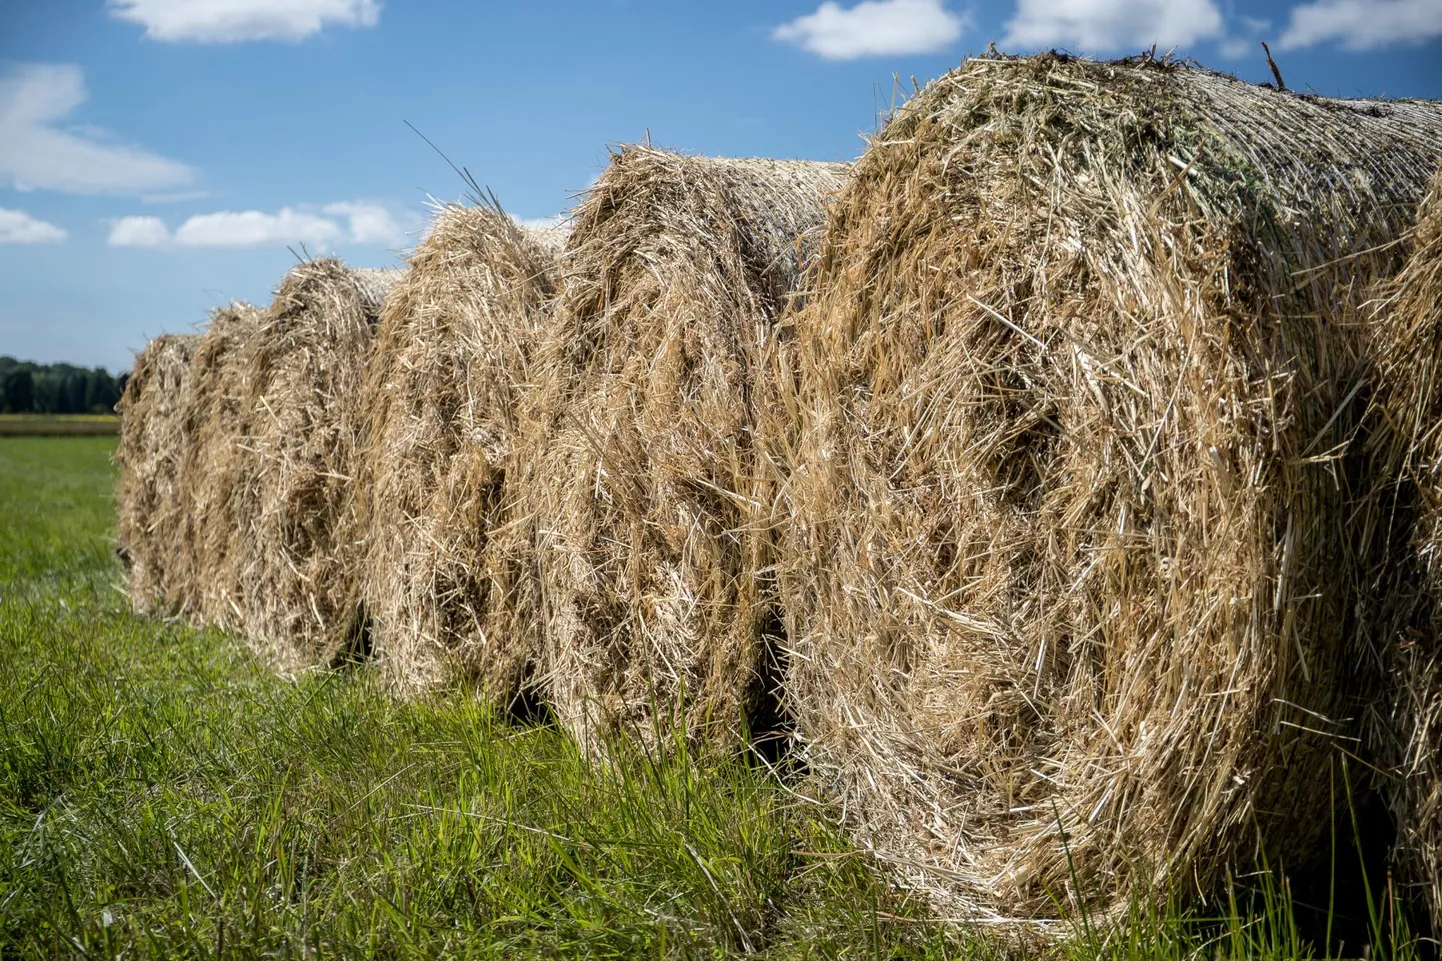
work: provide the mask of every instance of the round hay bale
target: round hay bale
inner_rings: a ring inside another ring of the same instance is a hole
[[[174,613],[177,605],[177,574],[171,564],[171,546],[182,529],[187,515],[178,475],[187,447],[184,437],[183,413],[189,393],[190,360],[198,339],[195,335],[165,335],[154,339],[136,355],[131,374],[117,408],[121,414],[120,437],[114,458],[119,468],[116,492],[117,510],[117,551],[127,571],[128,592],[133,610],[138,614]]]
[[[242,552],[236,535],[248,527],[248,519],[239,514],[243,501],[236,495],[248,463],[245,433],[250,411],[250,392],[247,377],[247,359],[256,342],[265,311],[246,303],[236,302],[213,310],[206,330],[201,334],[191,362],[191,387],[185,412],[188,447],[181,474],[187,498],[187,527],[177,542],[177,562],[187,573],[181,609],[193,622],[235,631],[244,630],[241,600],[243,593],[233,562]]]
[[[556,287],[556,260],[566,232],[524,230],[497,208],[449,206],[439,209],[430,234],[411,256],[408,271],[385,302],[364,401],[370,449],[364,459],[367,479],[360,492],[365,547],[363,597],[370,620],[372,653],[391,688],[410,694],[461,683],[477,684],[503,704],[519,693],[535,655],[536,612],[519,565],[525,559],[506,481],[517,433],[520,392],[528,381],[531,351]]]
[[[537,363],[525,476],[519,487],[535,523],[545,620],[545,689],[560,720],[584,745],[595,748],[599,732],[619,727],[655,746],[666,746],[683,726],[692,744],[738,742],[745,713],[764,691],[759,671],[772,615],[754,555],[761,513],[751,490],[754,380],[773,325],[794,287],[812,232],[824,221],[824,201],[841,185],[845,164],[695,157],[635,145],[618,152],[574,215],[560,299]]]
[[[364,443],[361,398],[381,304],[400,271],[350,269],[335,259],[317,259],[291,269],[255,331],[253,347],[246,353],[247,409],[245,460],[238,487],[231,492],[234,516],[242,524],[231,543],[228,562],[241,595],[239,625],[259,655],[283,671],[332,662],[363,629],[356,616],[357,538],[352,487]]]
[[[1044,921],[1078,908],[1100,918],[1139,899],[1209,891],[1263,850],[1273,866],[1304,866],[1328,827],[1327,768],[1360,731],[1361,701],[1379,685],[1367,620],[1396,586],[1376,583],[1387,484],[1366,472],[1358,432],[1371,386],[1365,325],[1356,322],[1370,282],[1399,268],[1397,240],[1442,154],[1442,108],[1435,104],[1344,103],[1283,93],[1166,61],[1094,63],[1052,56],[973,59],[925,88],[887,123],[834,206],[807,306],[793,318],[792,370],[764,432],[788,446],[790,521],[780,565],[790,647],[788,696],[809,761],[859,839],[946,912],[985,921]]]
[[[1379,476],[1402,478],[1407,492],[1397,516],[1415,518],[1413,531],[1400,531],[1395,538],[1412,549],[1397,577],[1401,583],[1422,585],[1415,594],[1416,608],[1401,612],[1410,616],[1387,651],[1390,675],[1380,734],[1384,764],[1393,774],[1384,791],[1398,826],[1396,861],[1402,881],[1414,889],[1430,915],[1434,930],[1442,933],[1442,174],[1439,170],[1419,211],[1408,265],[1382,289],[1373,324],[1377,341],[1379,393],[1376,415],[1380,425],[1374,446],[1381,457]]]

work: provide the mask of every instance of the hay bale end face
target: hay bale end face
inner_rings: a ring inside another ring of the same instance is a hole
[[[1302,868],[1325,830],[1329,770],[1380,681],[1366,623],[1388,601],[1377,581],[1388,484],[1359,468],[1358,435],[1372,375],[1360,312],[1370,282],[1399,268],[1397,240],[1442,154],[1442,110],[1435,104],[1341,103],[1277,92],[1167,62],[1090,63],[1052,56],[975,59],[931,84],[897,113],[862,160],[833,210],[808,305],[795,318],[794,368],[765,432],[787,439],[791,520],[781,568],[790,646],[789,695],[810,762],[861,840],[946,912],[982,919],[1053,919],[1058,903],[1096,915],[1124,910],[1130,898],[1208,892],[1263,847],[1274,865]]]
[[[187,515],[179,474],[187,444],[183,414],[190,391],[190,361],[198,339],[195,335],[164,335],[151,341],[136,357],[124,394],[117,406],[122,416],[119,443],[114,456],[119,468],[117,484],[117,549],[126,568],[128,591],[133,609],[139,614],[174,613],[178,602],[177,571],[171,561],[170,548],[180,533]]]
[[[247,407],[246,466],[232,495],[234,516],[244,523],[230,546],[228,563],[241,593],[239,627],[261,656],[284,670],[329,663],[353,641],[358,630],[356,579],[359,562],[353,491],[364,439],[361,396],[383,298],[400,275],[396,270],[354,270],[333,259],[318,259],[291,269],[254,333],[254,347],[246,353]]]
[[[531,352],[555,291],[556,255],[564,241],[564,231],[527,232],[497,209],[452,206],[439,210],[430,234],[410,258],[408,271],[385,302],[364,401],[370,449],[362,460],[367,480],[359,491],[365,548],[363,596],[371,622],[373,655],[391,688],[410,694],[463,683],[476,684],[503,704],[520,690],[536,653],[535,575],[526,573],[530,554],[514,519],[507,478],[518,428],[520,394],[528,381]]]
[[[752,492],[751,434],[757,373],[776,318],[791,294],[828,197],[841,185],[845,164],[694,157],[635,145],[618,153],[574,215],[560,301],[536,365],[529,421],[534,424],[519,488],[535,525],[544,604],[546,693],[562,723],[591,748],[604,731],[618,728],[664,746],[683,725],[692,743],[737,743],[744,713],[759,694],[758,668],[771,614],[754,556],[762,517]]]
[[[248,527],[238,492],[249,463],[245,439],[250,410],[247,358],[254,345],[266,312],[249,304],[237,302],[213,310],[206,330],[201,334],[191,361],[190,388],[185,411],[187,446],[181,474],[187,499],[187,524],[175,547],[176,563],[185,573],[181,611],[193,622],[239,631],[243,629],[241,600],[244,594],[234,562],[242,549],[236,536]]]
[[[1381,737],[1384,763],[1394,774],[1384,790],[1398,825],[1397,866],[1401,880],[1415,890],[1430,914],[1434,930],[1442,931],[1442,174],[1439,170],[1419,211],[1407,267],[1384,288],[1376,306],[1375,332],[1379,361],[1378,438],[1373,446],[1383,458],[1378,469],[1383,476],[1402,476],[1409,482],[1415,528],[1396,537],[1414,549],[1397,576],[1404,583],[1421,583],[1417,606],[1387,651],[1389,672]]]

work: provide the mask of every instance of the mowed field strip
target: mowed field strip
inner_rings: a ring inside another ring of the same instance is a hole
[[[120,421],[118,416],[107,414],[0,414],[0,437],[7,436],[110,436],[118,433]]]

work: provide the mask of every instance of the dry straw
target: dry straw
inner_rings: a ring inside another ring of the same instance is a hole
[[[1328,830],[1328,770],[1359,733],[1359,703],[1380,685],[1368,622],[1396,585],[1372,577],[1385,562],[1381,517],[1392,485],[1361,470],[1358,431],[1371,383],[1364,324],[1355,322],[1370,281],[1399,268],[1398,240],[1442,154],[1442,108],[1435,104],[1337,102],[1276,92],[1198,69],[1149,59],[1105,65],[1049,56],[974,59],[923,89],[881,131],[833,209],[809,305],[794,318],[794,376],[765,432],[788,442],[792,520],[781,574],[791,647],[789,692],[811,763],[860,839],[945,911],[983,921],[1043,920],[1080,907],[1095,915],[1123,909],[1131,896],[1209,891],[1263,849],[1273,864],[1301,867]]]
[[[176,613],[178,589],[168,547],[181,533],[187,514],[178,477],[185,448],[183,414],[189,392],[190,359],[198,338],[193,335],[164,335],[153,340],[138,353],[118,409],[122,415],[119,444],[115,456],[120,471],[117,483],[117,550],[126,568],[131,605],[138,614]]]
[[[1383,476],[1403,476],[1405,494],[1399,515],[1415,517],[1414,531],[1398,530],[1395,539],[1414,548],[1396,576],[1402,584],[1421,584],[1417,606],[1387,651],[1390,676],[1381,740],[1384,760],[1394,773],[1386,792],[1398,824],[1398,865],[1403,881],[1419,890],[1436,930],[1442,931],[1442,466],[1442,175],[1440,171],[1420,208],[1408,266],[1386,286],[1375,307],[1380,389],[1376,406],[1381,426],[1373,443],[1382,458],[1377,471]]]
[[[497,208],[448,206],[439,210],[429,236],[412,255],[407,272],[385,303],[364,402],[369,442],[359,507],[365,544],[362,593],[371,622],[373,651],[383,675],[394,689],[412,694],[455,684],[476,684],[504,704],[520,692],[535,655],[534,577],[507,481],[517,435],[520,392],[528,382],[531,353],[555,290],[556,257],[564,241],[565,231],[525,231]]]
[[[844,164],[695,157],[635,145],[618,152],[575,214],[561,298],[539,358],[529,408],[534,425],[519,486],[535,524],[544,601],[546,690],[561,722],[589,747],[603,731],[620,727],[649,741],[670,742],[684,723],[692,742],[736,743],[745,713],[765,691],[760,671],[770,614],[754,555],[759,508],[751,490],[755,377],[776,317],[787,302],[829,195],[840,186]]]
[[[392,270],[353,270],[333,259],[317,259],[291,269],[254,333],[254,345],[245,352],[246,410],[244,460],[228,498],[238,530],[221,535],[230,538],[225,560],[235,592],[226,602],[238,609],[233,622],[263,658],[285,671],[326,663],[343,653],[361,629],[356,612],[357,533],[351,491],[364,441],[360,402],[381,303],[400,272]]]
[[[187,515],[183,532],[171,547],[177,569],[184,571],[179,608],[191,621],[239,631],[244,629],[241,585],[233,563],[243,552],[237,534],[248,527],[237,492],[247,469],[246,429],[251,406],[246,357],[255,347],[265,311],[245,303],[234,303],[214,310],[191,358],[190,389],[184,412],[187,443],[181,468]]]

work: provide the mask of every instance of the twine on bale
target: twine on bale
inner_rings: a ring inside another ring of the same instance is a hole
[[[1273,865],[1304,866],[1329,823],[1324,786],[1339,746],[1356,744],[1362,703],[1382,683],[1368,617],[1388,603],[1381,516],[1392,485],[1365,470],[1360,429],[1373,381],[1360,309],[1371,281],[1400,267],[1396,241],[1442,153],[1442,109],[1431,103],[1336,102],[1273,91],[1198,69],[1149,59],[1103,64],[1047,56],[974,59],[923,89],[881,131],[834,206],[807,307],[795,315],[765,433],[785,449],[790,519],[781,580],[791,647],[788,693],[809,761],[859,839],[944,911],[981,921],[1045,921],[1078,910],[1095,917],[1124,911],[1131,899],[1209,892],[1263,850]]]
[[[140,614],[174,614],[177,600],[177,572],[171,563],[170,547],[183,528],[187,514],[178,474],[185,447],[183,414],[189,393],[190,360],[198,339],[195,335],[167,335],[156,338],[138,353],[118,407],[121,414],[120,437],[114,457],[119,469],[116,491],[117,511],[116,549],[126,569],[128,593],[133,610]]]
[[[762,516],[751,488],[754,381],[776,317],[787,302],[829,197],[841,184],[846,165],[797,161],[705,158],[632,145],[617,153],[577,211],[565,259],[562,295],[536,363],[528,410],[531,427],[518,488],[534,526],[544,602],[544,690],[562,724],[592,750],[606,731],[622,729],[654,747],[672,744],[683,729],[691,744],[737,744],[747,712],[766,693],[761,668],[774,617],[755,558]]]
[[[513,509],[514,495],[507,483],[517,433],[521,392],[528,382],[532,349],[555,292],[556,256],[564,243],[565,231],[527,231],[494,206],[439,208],[430,234],[411,256],[408,270],[385,303],[363,404],[368,422],[360,514],[365,546],[362,594],[371,620],[373,657],[387,682],[395,690],[412,694],[463,683],[478,685],[500,704],[509,703],[521,690],[535,657],[538,628],[530,553]]]
[[[243,465],[232,497],[234,516],[243,526],[234,534],[227,562],[240,595],[238,626],[260,657],[288,672],[331,662],[353,644],[364,627],[357,615],[358,535],[352,489],[364,443],[360,401],[381,303],[400,271],[350,269],[335,259],[319,259],[298,265],[287,274],[255,332],[253,348],[246,352],[247,409]]]

